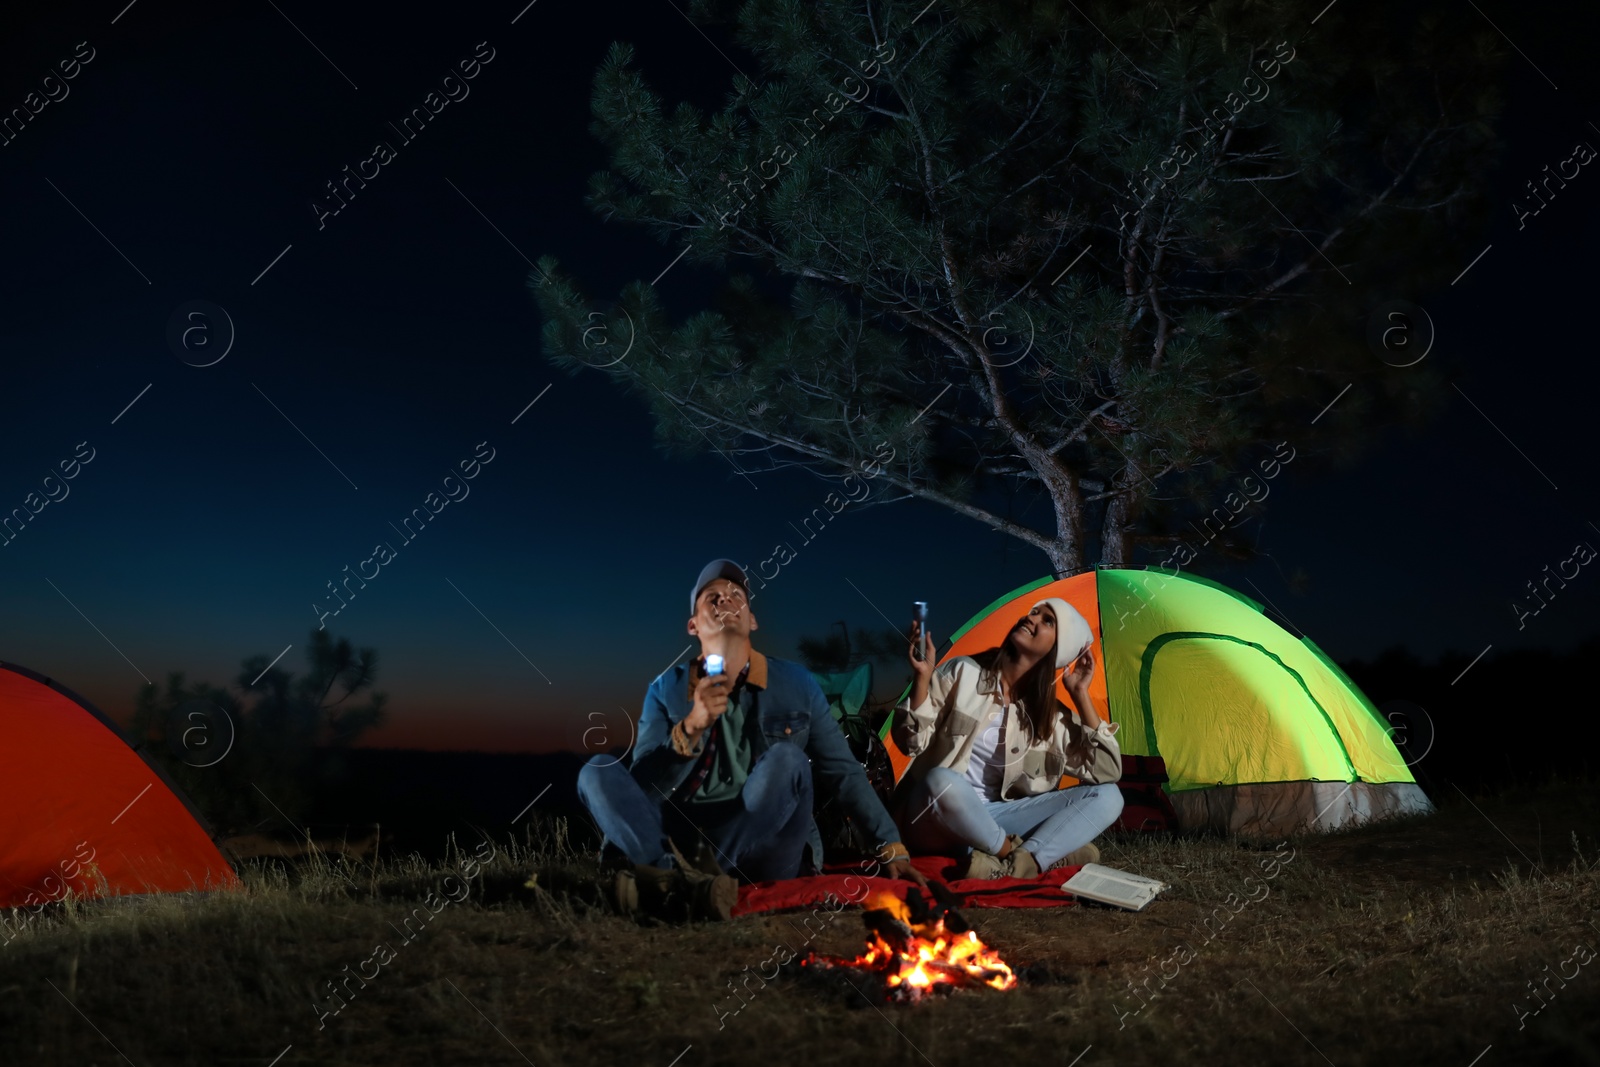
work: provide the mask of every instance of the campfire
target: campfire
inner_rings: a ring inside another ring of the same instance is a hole
[[[916,887],[911,887],[904,902],[886,893],[875,894],[863,916],[871,938],[865,953],[851,960],[811,953],[800,962],[808,970],[825,973],[848,968],[877,977],[881,981],[885,1000],[916,1001],[935,990],[947,991],[983,985],[1002,990],[1016,986],[1017,976],[995,951],[987,946],[948,900],[929,903]]]

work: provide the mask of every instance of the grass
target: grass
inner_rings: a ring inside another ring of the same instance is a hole
[[[780,942],[800,949],[802,915],[767,915],[686,927],[640,926],[606,913],[588,879],[594,865],[560,819],[548,819],[517,841],[500,841],[460,902],[443,903],[473,846],[455,845],[443,866],[414,856],[355,866],[340,858],[293,870],[260,862],[246,867],[242,892],[67,902],[28,923],[0,912],[0,1064],[172,1065],[369,1064],[580,1065],[857,1064],[953,1067],[980,1061],[1098,1064],[1600,1064],[1600,958],[1565,981],[1551,978],[1579,940],[1600,949],[1596,904],[1600,902],[1600,802],[1591,783],[1569,781],[1495,796],[1438,796],[1439,813],[1283,844],[1147,835],[1107,838],[1102,862],[1162,879],[1173,886],[1140,914],[1094,907],[968,912],[985,940],[1039,979],[1007,993],[977,990],[919,1005],[870,1005],[854,990],[781,976],[764,986],[754,975]],[[857,911],[845,910],[812,939],[810,948],[852,956],[864,942]],[[334,1015],[326,983],[353,974],[382,941],[394,950]],[[1545,1008],[1518,1025],[1517,1011],[1536,1008],[1528,983],[1541,981]],[[534,868],[544,889],[522,888]],[[733,982],[752,991],[733,1000]]]

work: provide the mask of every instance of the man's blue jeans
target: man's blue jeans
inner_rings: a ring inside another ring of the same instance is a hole
[[[621,849],[633,863],[669,868],[675,866],[668,843],[669,834],[684,853],[692,853],[696,838],[706,838],[723,869],[750,882],[792,878],[798,874],[812,816],[813,790],[809,760],[800,745],[781,743],[773,746],[756,759],[737,799],[713,804],[693,804],[657,793],[654,797],[612,756],[595,756],[581,769],[578,780],[578,795],[610,843]]]

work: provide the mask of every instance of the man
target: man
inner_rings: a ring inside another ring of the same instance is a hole
[[[701,655],[656,677],[646,692],[631,765],[625,768],[610,757],[594,757],[580,772],[577,791],[611,845],[625,853],[635,869],[618,873],[615,887],[620,908],[632,912],[643,903],[708,918],[729,919],[738,884],[722,872],[727,869],[749,882],[791,878],[800,872],[804,846],[811,844],[813,865],[821,866],[820,839],[812,815],[814,787],[835,796],[878,846],[878,858],[892,876],[927,884],[912,866],[896,826],[870,785],[810,672],[798,664],[767,657],[752,648],[751,635],[759,626],[750,609],[747,576],[732,560],[716,559],[704,567],[692,588],[687,633],[700,639]],[[706,673],[708,655],[722,656],[722,673]],[[690,864],[679,849],[693,842],[698,859]]]

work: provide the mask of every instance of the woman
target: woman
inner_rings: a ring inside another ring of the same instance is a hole
[[[1088,693],[1095,668],[1090,627],[1080,614],[1060,598],[1046,598],[1035,603],[999,646],[971,656],[956,657],[934,670],[933,640],[913,621],[911,648],[923,643],[925,658],[909,657],[915,678],[910,697],[894,710],[892,737],[912,761],[895,792],[893,810],[905,842],[913,851],[936,855],[971,848],[960,878],[1035,877],[1041,870],[1095,861],[1100,854],[1091,841],[1116,820],[1124,804],[1115,783],[1121,776],[1120,750],[1114,738],[1118,725],[1104,722]],[[1054,695],[1057,672],[1070,667],[1064,683],[1075,709],[1067,709]],[[1086,784],[1059,789],[1061,775],[1070,774]]]

